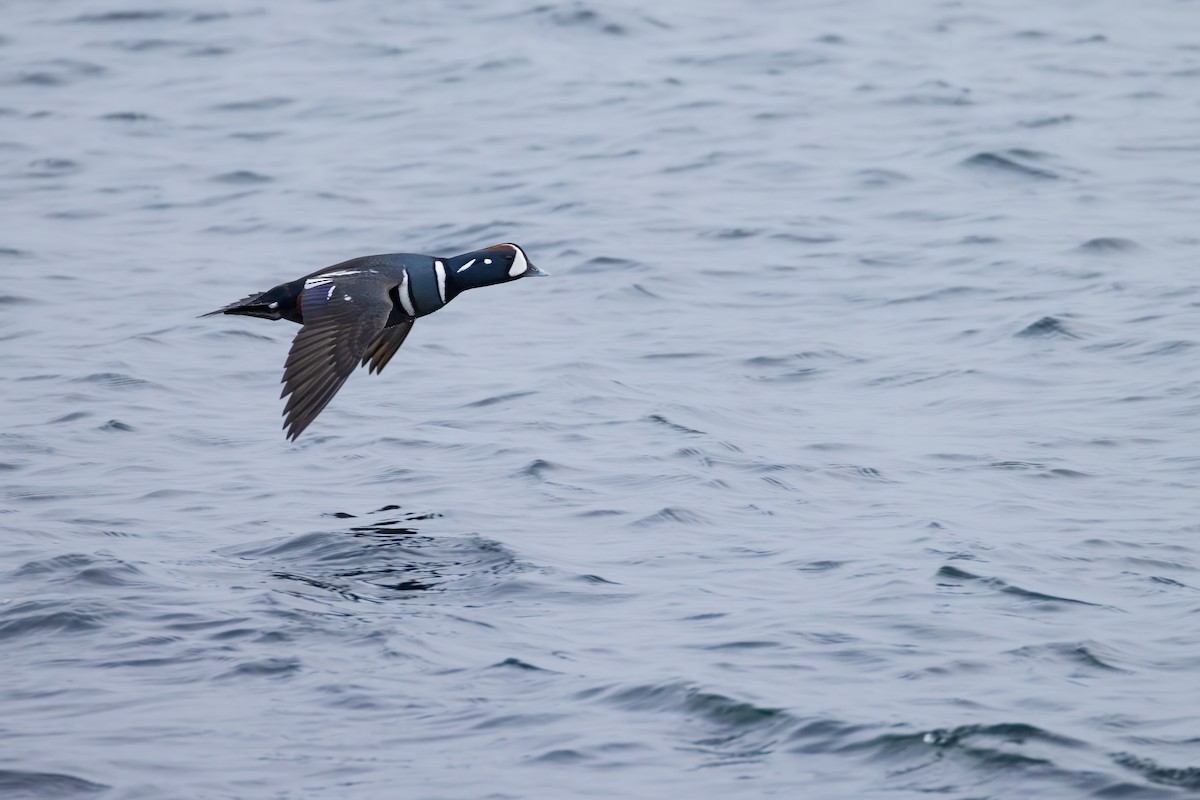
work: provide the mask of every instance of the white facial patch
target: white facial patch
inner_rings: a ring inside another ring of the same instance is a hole
[[[402,271],[402,281],[398,289],[398,293],[401,304],[406,313],[415,317],[415,308],[410,291],[409,282],[409,275],[406,269]]]
[[[476,259],[472,259],[455,271],[458,273],[460,273],[467,269],[475,263]]]
[[[522,250],[514,245],[511,245],[514,251],[514,260],[512,265],[507,272],[510,277],[518,277],[526,271],[528,267],[528,262]]]
[[[436,259],[435,266],[439,296],[443,305],[446,303],[446,272],[445,267],[442,261]]]

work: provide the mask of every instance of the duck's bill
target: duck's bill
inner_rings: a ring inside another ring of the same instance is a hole
[[[550,274],[531,264],[530,264],[525,276],[549,276]]]

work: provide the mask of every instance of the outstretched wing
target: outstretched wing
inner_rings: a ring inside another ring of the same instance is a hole
[[[387,293],[387,286],[346,276],[330,280],[313,279],[299,297],[304,323],[294,341],[285,364],[282,397],[289,397],[284,412],[287,436],[294,441],[331,400],[363,357],[369,346],[383,333],[392,305]]]
[[[409,333],[414,323],[414,319],[407,319],[399,324],[386,328],[368,347],[362,358],[362,364],[366,365],[370,361],[369,373],[380,373],[402,344]]]

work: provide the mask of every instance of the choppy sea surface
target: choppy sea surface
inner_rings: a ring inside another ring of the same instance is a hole
[[[277,3],[16,0],[2,7],[0,66],[0,798],[918,798],[1174,798],[1200,793],[1200,137],[1200,6],[1193,2],[638,2],[301,0]],[[450,255],[502,241],[518,241],[553,278],[479,289],[422,321],[381,377],[357,374],[295,445],[280,431],[279,377],[294,325],[197,314],[354,255],[401,251]]]

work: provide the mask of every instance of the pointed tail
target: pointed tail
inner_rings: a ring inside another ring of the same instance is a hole
[[[223,314],[243,315],[273,320],[278,320],[282,318],[278,310],[278,303],[265,303],[260,301],[265,292],[256,292],[244,298],[210,312],[200,315],[201,318]]]

